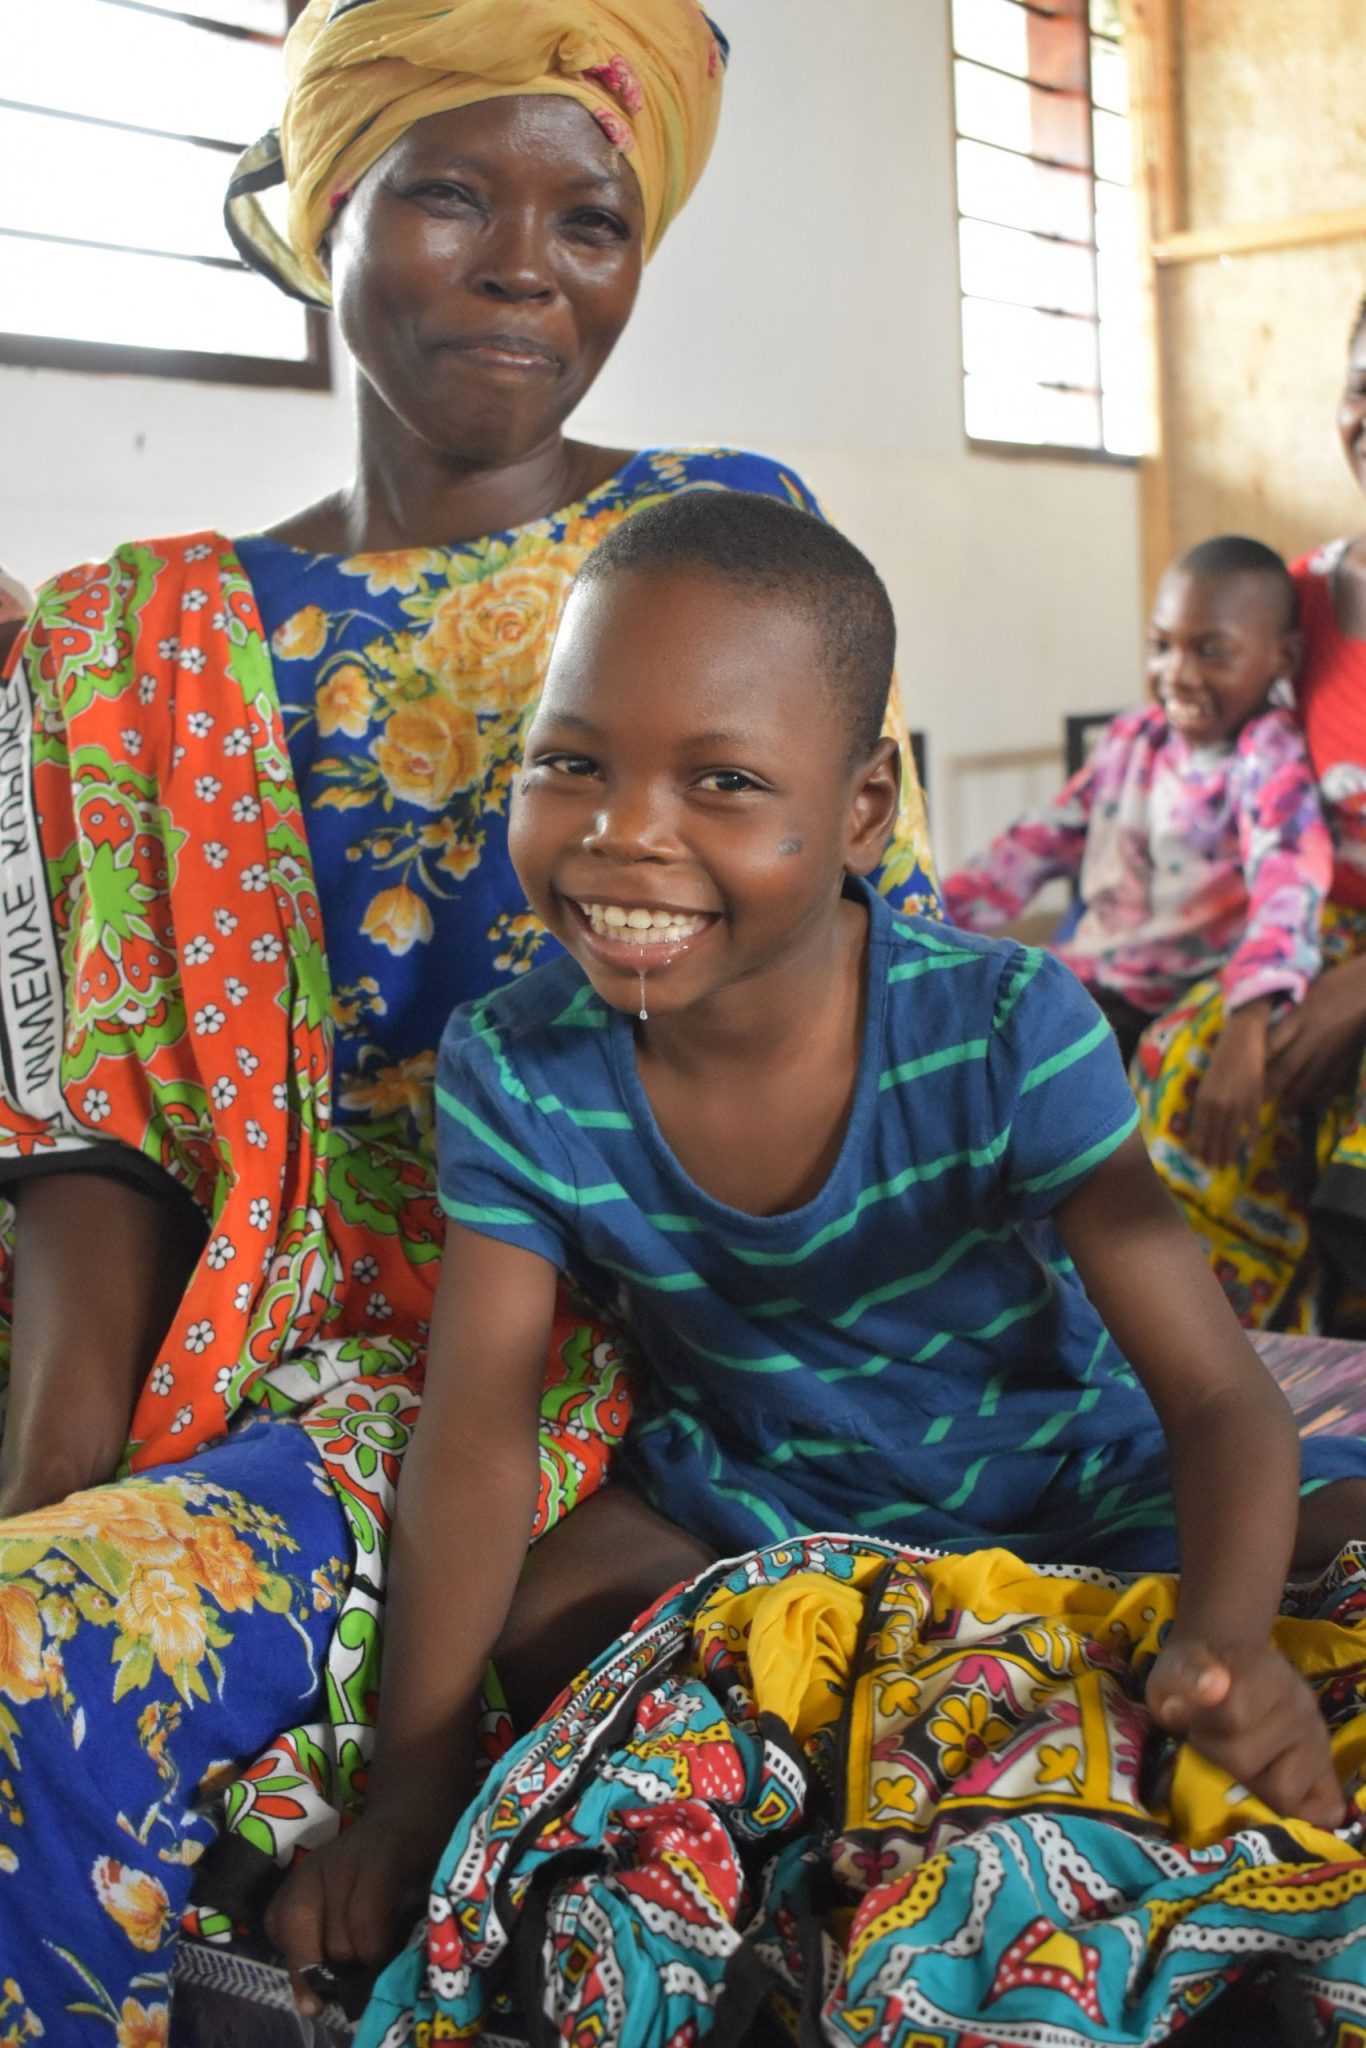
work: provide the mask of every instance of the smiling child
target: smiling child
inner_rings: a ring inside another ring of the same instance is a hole
[[[438,1084],[442,1200],[449,1219],[421,1420],[398,1490],[377,1748],[364,1817],[298,1870],[270,1924],[291,1959],[381,1957],[404,1892],[427,1876],[470,1784],[476,1705],[485,1660],[505,1636],[535,1501],[537,1403],[559,1268],[615,1313],[641,1349],[645,1388],[618,1477],[564,1531],[592,1530],[568,1587],[581,1663],[615,1633],[601,1596],[630,1567],[638,1607],[709,1558],[799,1533],[840,1528],[952,1551],[1001,1544],[1035,1560],[1184,1571],[1177,1622],[1147,1681],[1153,1711],[1280,1810],[1336,1826],[1344,1805],[1313,1696],[1268,1640],[1288,1570],[1329,1556],[1366,1518],[1366,1445],[1321,1437],[1297,1531],[1299,1456],[1293,1420],[1148,1165],[1112,1033],[1071,971],[1042,953],[896,914],[870,885],[897,808],[896,749],[879,735],[894,651],[890,604],[872,566],[833,529],[773,500],[698,491],[641,512],[595,550],[574,586],[527,742],[511,823],[512,852],[532,906],[569,955],[455,1015],[444,1038]]]
[[[1108,1016],[1127,1060],[1144,1028],[1196,982],[1219,975],[1227,1017],[1195,1099],[1190,1143],[1213,1167],[1229,1165],[1263,1110],[1268,1025],[1275,1007],[1297,1003],[1320,968],[1320,918],[1334,860],[1303,733],[1291,711],[1272,697],[1278,680],[1287,687],[1299,658],[1294,585],[1280,556],[1253,539],[1224,535],[1190,550],[1165,572],[1157,592],[1146,643],[1150,704],[1113,720],[1085,764],[1048,807],[1019,819],[942,886],[951,917],[964,929],[993,933],[1022,912],[1047,880],[1066,875],[1077,881],[1081,914],[1053,950],[1073,968]]]

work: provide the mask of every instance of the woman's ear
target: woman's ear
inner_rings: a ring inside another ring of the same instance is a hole
[[[863,876],[880,863],[894,827],[900,802],[902,765],[896,741],[884,736],[853,772],[846,826],[844,865],[848,872]]]

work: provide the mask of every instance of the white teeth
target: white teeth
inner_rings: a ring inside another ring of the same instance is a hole
[[[693,936],[704,928],[706,919],[701,916],[663,910],[652,911],[642,906],[625,906],[614,904],[584,903],[580,906],[596,934],[630,939],[630,943],[645,946],[665,944]]]

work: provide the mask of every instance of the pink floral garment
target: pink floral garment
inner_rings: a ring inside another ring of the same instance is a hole
[[[1271,994],[1297,1002],[1320,966],[1319,927],[1334,859],[1302,733],[1289,711],[1273,706],[1247,722],[1232,741],[1197,749],[1171,730],[1160,706],[1150,705],[1115,718],[1085,764],[1047,808],[1020,818],[977,859],[943,881],[943,894],[952,920],[971,931],[997,931],[1027,906],[1044,882],[1058,875],[1077,878],[1083,907],[1075,929],[1051,948],[1086,982],[1115,991],[1141,1009],[1157,1015],[1199,979],[1218,973],[1229,1009]]]

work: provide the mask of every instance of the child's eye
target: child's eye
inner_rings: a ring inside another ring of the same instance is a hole
[[[597,764],[590,757],[574,754],[563,753],[543,755],[529,765],[538,768],[544,768],[561,775],[584,777],[597,773]]]
[[[718,770],[707,772],[698,778],[698,787],[707,791],[727,794],[740,793],[759,789],[762,785],[753,777],[739,770]]]

